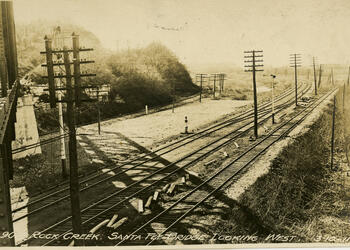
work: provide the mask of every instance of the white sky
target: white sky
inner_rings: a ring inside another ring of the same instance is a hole
[[[132,47],[145,45],[155,40],[161,42],[175,52],[184,63],[210,63],[231,62],[239,66],[243,66],[243,50],[263,49],[265,64],[274,66],[288,64],[290,53],[301,53],[303,58],[303,65],[311,65],[311,55],[316,55],[320,63],[350,63],[350,0],[14,0],[15,22],[28,22],[38,19],[59,20],[63,19],[82,26],[91,32],[95,33],[105,47],[113,49],[126,47],[128,43]],[[167,30],[160,28],[164,26]]]

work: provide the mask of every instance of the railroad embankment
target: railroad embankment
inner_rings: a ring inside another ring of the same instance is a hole
[[[255,233],[257,226],[264,229],[260,239],[265,242],[268,235],[272,234],[284,236],[294,236],[291,242],[320,242],[327,243],[331,242],[348,243],[350,239],[349,216],[348,207],[350,203],[350,184],[349,165],[346,154],[348,150],[350,133],[347,125],[349,118],[349,102],[345,103],[345,107],[343,111],[343,92],[339,91],[336,97],[335,138],[335,150],[333,169],[330,165],[333,99],[329,100],[319,111],[317,115],[312,117],[285,141],[281,141],[275,157],[272,161],[263,159],[253,167],[253,171],[266,171],[252,185],[242,188],[242,182],[231,186],[227,192],[230,197],[238,200],[239,208],[233,208],[226,223],[219,223],[223,234],[230,234],[234,225],[235,234],[239,233],[243,235]],[[267,242],[285,242],[282,238],[270,237]],[[270,160],[273,152],[268,152]]]

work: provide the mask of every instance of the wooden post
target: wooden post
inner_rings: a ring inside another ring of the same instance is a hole
[[[222,91],[222,74],[219,74],[219,95],[221,99]]]
[[[343,113],[345,113],[345,103],[346,89],[345,83],[344,82],[343,89]]]
[[[271,75],[272,77],[271,96],[272,94],[271,98],[272,110],[272,116],[271,114],[272,120],[272,124],[275,124],[275,115],[274,100],[274,80],[276,76],[275,75]]]
[[[313,56],[313,65],[314,77],[314,81],[315,95],[317,95],[317,83],[316,72],[315,59]]]
[[[247,70],[244,71],[248,72],[252,72],[253,76],[253,84],[254,104],[254,134],[256,140],[258,137],[258,111],[257,96],[256,77],[256,72],[259,71],[263,71],[263,69],[258,69],[258,67],[263,67],[263,64],[256,64],[263,61],[262,59],[258,60],[255,58],[259,57],[261,58],[264,56],[256,54],[264,52],[261,50],[253,50],[251,51],[246,51],[243,53],[247,53],[252,55],[244,56],[244,58],[248,58],[252,60],[250,60],[244,61],[247,63],[253,63],[250,65],[245,65],[245,67],[251,68]]]
[[[216,85],[216,75],[218,74],[214,74],[213,88],[213,99],[215,99]]]
[[[65,179],[68,177],[67,171],[65,143],[65,136],[64,127],[63,114],[62,95],[61,91],[58,91],[57,95],[58,103],[59,122],[60,140],[60,154],[61,162],[62,174],[62,178]],[[53,47],[57,49],[60,45],[59,46],[60,34],[60,27],[55,27],[53,33]],[[59,83],[57,85],[58,88],[63,88],[62,79],[54,79],[54,83],[55,82]],[[63,72],[64,71],[60,68],[58,73],[62,74]],[[54,96],[54,92],[52,95]],[[50,93],[50,97],[51,99],[51,95]],[[51,66],[53,67],[52,63]]]
[[[202,98],[202,86],[203,76],[204,75],[200,74],[200,95],[199,102],[201,102]]]
[[[172,82],[172,93],[173,91],[172,96],[172,113],[174,113],[175,103],[175,84],[176,83]]]
[[[97,97],[96,95],[97,100],[97,104],[98,118],[98,132],[99,136],[101,132],[100,117],[100,112],[99,97],[99,88],[97,85],[97,91],[96,93]]]
[[[55,89],[54,74],[53,66],[52,51],[52,40],[46,36],[45,37],[45,42],[46,56],[47,72],[48,76],[49,92],[50,107],[53,108],[55,108],[56,104]]]
[[[80,68],[80,56],[79,39],[79,35],[77,35],[74,33],[72,34],[73,46],[73,54],[74,74],[74,91],[75,95],[74,97],[76,106],[80,106],[81,101],[80,98],[81,83]]]
[[[334,151],[334,141],[335,125],[335,120],[336,104],[336,98],[334,95],[333,108],[332,123],[332,127],[331,144],[331,169],[333,169],[333,165]]]
[[[73,95],[73,91],[71,79],[72,78],[70,64],[69,55],[66,47],[64,47],[64,60],[66,75],[67,101],[67,118],[69,130],[69,153],[70,175],[70,193],[71,207],[72,217],[73,233],[78,234],[82,233],[81,219],[80,204],[78,169],[77,148],[76,140],[75,119]],[[80,242],[77,244],[82,244]]]
[[[294,54],[295,59],[294,61],[295,67],[294,65],[295,69],[295,103],[296,107],[298,105],[297,98],[298,98],[297,95],[297,69],[296,58],[296,54]]]
[[[318,87],[319,88],[320,88],[322,73],[322,66],[320,63],[319,74]]]
[[[258,137],[258,115],[257,100],[257,96],[256,79],[256,71],[255,52],[253,49],[252,65],[253,63],[252,71],[253,69],[253,84],[254,102],[254,133],[256,140]]]

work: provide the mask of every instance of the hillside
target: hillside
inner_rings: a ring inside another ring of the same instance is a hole
[[[87,71],[97,73],[97,77],[83,78],[82,85],[110,85],[109,100],[101,104],[101,118],[108,118],[127,113],[138,111],[146,105],[150,107],[168,104],[172,101],[173,92],[175,88],[175,96],[187,96],[197,92],[198,88],[193,82],[186,68],[171,51],[161,44],[153,43],[144,48],[132,49],[116,52],[104,49],[94,34],[80,27],[69,24],[43,24],[39,21],[25,25],[17,24],[17,36],[20,77],[29,73],[34,85],[48,83],[41,77],[47,73],[40,65],[46,58],[39,52],[44,50],[44,35],[51,36],[53,28],[59,25],[63,34],[67,37],[74,32],[80,36],[80,46],[95,48],[92,53],[82,53],[81,58],[87,56],[95,61],[95,64],[82,65],[82,72]],[[97,109],[95,103],[84,103],[79,111],[78,123],[84,123],[95,122],[97,118]],[[50,117],[55,120],[51,112],[45,111],[46,105],[39,105],[36,114],[42,131],[51,128],[55,122],[50,122]],[[68,37],[65,42],[71,48],[71,42]],[[88,98],[91,93],[85,92],[84,96]],[[47,99],[44,93],[41,101]]]

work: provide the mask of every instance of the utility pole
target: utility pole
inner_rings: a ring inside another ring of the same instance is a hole
[[[271,74],[272,80],[271,92],[272,96],[271,98],[272,100],[271,99],[272,109],[272,124],[275,124],[275,118],[274,120],[275,116],[274,118],[275,113],[274,108],[274,80],[276,77],[276,75]]]
[[[216,73],[211,75],[215,76],[214,77],[213,82],[213,99],[215,99],[216,85],[216,78],[217,74]]]
[[[319,89],[320,87],[322,75],[322,66],[320,63],[319,74],[318,87]]]
[[[257,58],[261,58],[264,56],[260,53],[264,52],[261,50],[254,50],[250,51],[244,51],[245,55],[244,58],[249,58],[243,62],[248,63],[250,64],[246,65],[245,66],[245,67],[250,69],[245,70],[245,72],[252,72],[253,76],[253,84],[254,104],[254,135],[256,140],[258,137],[258,115],[257,98],[256,77],[256,72],[259,71],[263,71],[263,69],[259,69],[259,67],[263,67],[263,64],[255,64],[258,63],[262,63],[264,59],[255,59]]]
[[[172,84],[172,113],[174,113],[175,103],[175,83],[173,79]]]
[[[224,86],[225,74],[221,73],[222,74],[219,74],[220,89],[220,98],[224,89]]]
[[[80,60],[79,52],[84,51],[90,51],[94,49],[79,48],[79,36],[73,33],[72,35],[73,49],[68,49],[65,45],[62,50],[58,48],[53,50],[52,47],[51,40],[45,36],[46,51],[39,53],[46,54],[47,63],[41,66],[47,67],[48,76],[44,77],[49,79],[50,106],[55,109],[56,103],[55,90],[65,90],[67,95],[67,119],[69,131],[69,156],[70,178],[70,194],[72,218],[73,232],[75,234],[81,234],[82,232],[80,205],[79,183],[78,172],[77,145],[76,139],[75,116],[74,105],[76,101],[78,106],[81,101],[92,101],[90,100],[83,100],[80,98],[81,88],[80,81],[81,77],[90,76],[94,76],[97,74],[80,74],[80,64],[85,63],[92,63],[95,61],[87,60]],[[66,78],[66,87],[56,88],[53,80],[57,78]],[[60,66],[64,64],[65,71],[65,75],[59,74],[55,74],[53,68],[55,66]],[[63,55],[64,62],[52,62],[52,54]],[[84,245],[84,241],[76,241],[76,245]],[[73,53],[73,62],[70,61],[69,53]],[[72,76],[71,67],[73,63],[74,73]],[[72,84],[72,78],[74,78],[74,88]]]
[[[334,87],[334,81],[333,68],[331,68],[331,82]]]
[[[343,89],[343,113],[345,113],[345,103],[346,89],[345,83],[344,82]]]
[[[350,65],[349,68],[347,81],[347,86],[349,86],[350,76]]]
[[[79,36],[77,35],[73,32],[72,34],[73,48],[73,56],[74,76],[74,92],[75,96],[74,97],[76,106],[80,106],[81,102],[80,99],[81,83],[80,60],[80,53]]]
[[[295,77],[295,106],[298,106],[298,103],[297,98],[298,100],[297,91],[298,87],[297,78],[297,68],[301,66],[301,58],[300,54],[291,54],[290,56],[291,62],[290,60],[291,66],[289,67],[294,67]]]
[[[66,179],[68,175],[67,174],[65,145],[65,141],[64,126],[63,117],[62,96],[61,91],[58,91],[57,94],[58,104],[59,122],[60,142],[60,153],[62,172],[62,179]],[[59,42],[63,39],[60,37],[61,29],[59,25],[58,27],[54,28],[53,35],[53,42],[54,48],[61,47],[63,43]],[[62,79],[55,79],[58,83],[58,88],[62,88]],[[63,74],[63,71],[59,66],[59,74]],[[56,54],[58,60],[61,58],[61,54]],[[54,92],[53,95],[54,97]]]
[[[336,96],[334,96],[333,108],[332,123],[332,127],[331,144],[331,169],[333,169],[333,165],[334,151],[334,141],[335,125],[335,120],[336,104]]]
[[[200,95],[199,102],[201,102],[202,98],[202,94],[203,82],[206,77],[207,79],[207,74],[197,74],[196,77],[196,82],[197,84],[197,80],[199,77],[200,89]]]
[[[222,75],[223,75],[221,72],[219,75],[218,73],[219,83],[219,95],[221,99],[222,91]]]
[[[69,54],[65,46],[63,50],[66,77],[67,99],[67,117],[69,132],[69,153],[70,175],[70,196],[72,212],[72,218],[73,232],[76,234],[81,234],[82,232],[81,220],[80,205],[79,187],[78,170],[77,147],[76,140],[75,117],[74,106],[74,94],[71,80],[72,76],[71,72]]]
[[[314,81],[315,95],[317,95],[317,85],[316,70],[315,61],[315,57],[313,57],[313,65],[314,77]]]
[[[224,83],[226,75],[227,74],[222,74],[222,91],[224,91]]]
[[[110,92],[110,88],[109,87],[111,86],[107,85],[108,89],[109,90],[103,90],[103,85],[97,85],[96,88],[96,98],[97,102],[96,106],[97,104],[98,118],[98,133],[100,136],[101,132],[101,115],[100,98],[100,93],[103,92],[108,92],[106,93]],[[102,90],[99,88],[102,87]],[[102,100],[103,102],[103,99]]]
[[[97,102],[98,118],[98,132],[99,136],[101,132],[101,127],[100,122],[101,118],[100,120],[100,112],[99,97],[99,86],[97,86]]]

